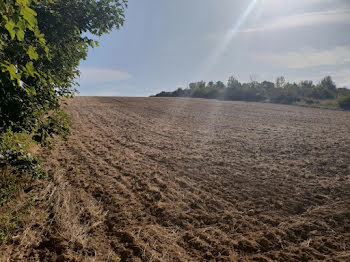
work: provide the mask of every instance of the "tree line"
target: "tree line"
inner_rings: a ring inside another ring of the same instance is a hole
[[[344,109],[350,109],[350,90],[346,88],[338,88],[330,76],[324,77],[319,83],[315,84],[311,81],[306,80],[298,83],[293,83],[287,82],[283,76],[277,78],[275,82],[265,81],[261,82],[253,81],[246,83],[241,83],[231,75],[226,85],[221,81],[215,82],[211,81],[207,83],[202,81],[192,83],[186,88],[179,88],[172,92],[161,92],[154,97],[183,97],[202,98],[224,100],[235,101],[266,102],[284,104],[305,104],[310,105],[317,104],[322,100],[332,100],[336,99],[340,107]]]

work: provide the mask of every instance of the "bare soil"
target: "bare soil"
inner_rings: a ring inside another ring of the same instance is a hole
[[[117,98],[79,97],[69,102],[67,109],[73,118],[72,134],[67,142],[59,142],[54,151],[43,153],[44,162],[48,170],[51,182],[44,187],[37,202],[48,212],[47,218],[33,225],[30,230],[40,232],[30,244],[18,244],[12,252],[13,261],[269,261],[350,261],[350,113],[337,111],[268,104],[173,98]]]

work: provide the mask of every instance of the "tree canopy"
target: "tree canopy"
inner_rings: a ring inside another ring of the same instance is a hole
[[[0,127],[2,131],[10,128],[17,131],[22,130],[32,132],[43,126],[43,121],[48,119],[44,115],[52,115],[52,111],[60,110],[60,99],[74,94],[75,79],[79,74],[78,67],[81,60],[86,58],[89,47],[95,47],[98,43],[91,37],[99,36],[123,25],[124,19],[124,10],[127,4],[125,0],[11,0],[0,2],[0,66],[1,70],[0,83]]]

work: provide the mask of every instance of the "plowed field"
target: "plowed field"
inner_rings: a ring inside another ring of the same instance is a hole
[[[89,226],[89,230],[84,232],[85,246],[72,243],[58,230],[49,229],[52,238],[38,248],[41,260],[73,261],[75,252],[82,254],[88,259],[117,261],[116,255],[124,261],[350,261],[350,113],[345,112],[268,104],[173,98],[96,98],[78,97],[69,103],[67,110],[72,116],[72,134],[68,142],[60,142],[54,151],[43,156],[50,176],[63,171],[65,182],[74,196],[74,205],[82,207],[78,220],[66,222]],[[84,206],[93,202],[97,214]],[[53,208],[52,218],[57,217]]]

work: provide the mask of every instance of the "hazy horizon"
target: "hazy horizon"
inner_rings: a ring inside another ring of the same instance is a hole
[[[312,80],[317,83],[323,76],[330,75],[339,87],[350,86],[350,36],[347,32],[350,21],[350,1],[340,0],[281,1],[277,0],[223,0],[219,3],[207,0],[171,1],[150,0],[146,2],[129,0],[129,6],[126,12],[126,21],[124,27],[100,38],[100,46],[90,51],[88,58],[81,63],[80,96],[148,96],[163,91],[174,90],[178,87],[186,87],[190,81],[225,81],[232,75],[242,82],[248,82],[252,78],[258,81],[268,80],[273,81],[282,74],[289,81]]]

